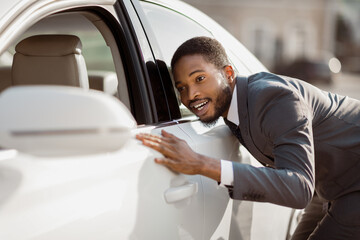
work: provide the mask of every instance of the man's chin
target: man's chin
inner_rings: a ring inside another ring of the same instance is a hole
[[[205,127],[209,127],[209,128],[214,126],[217,122],[219,118],[219,117],[215,118],[207,118],[201,119],[200,117],[200,121]]]

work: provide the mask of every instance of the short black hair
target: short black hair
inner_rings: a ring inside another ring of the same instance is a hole
[[[171,62],[172,72],[176,63],[184,56],[193,55],[197,54],[203,56],[206,61],[213,64],[220,69],[227,65],[230,65],[226,52],[223,46],[218,41],[213,38],[207,37],[195,37],[186,41],[178,47],[173,56]]]

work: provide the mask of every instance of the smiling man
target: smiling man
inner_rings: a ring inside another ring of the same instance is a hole
[[[172,60],[172,68],[176,87],[180,94],[182,103],[188,107],[205,124],[211,126],[222,116],[234,134],[256,159],[266,167],[258,168],[245,164],[216,159],[196,153],[182,140],[164,131],[161,136],[140,134],[136,137],[145,145],[162,153],[165,157],[154,159],[158,163],[164,165],[175,171],[186,174],[200,174],[211,178],[227,186],[231,197],[235,199],[267,202],[295,208],[307,207],[293,239],[360,239],[360,102],[353,99],[325,92],[311,85],[299,80],[267,73],[260,73],[245,77],[237,77],[222,46],[214,39],[203,37],[189,39],[177,49]]]
[[[188,55],[178,59],[174,58],[172,62],[176,62],[178,67],[174,69],[175,86],[180,94],[182,102],[195,114],[199,117],[202,122],[210,126],[215,123],[218,118],[222,116],[226,116],[232,96],[232,91],[235,85],[234,76],[234,71],[225,58],[220,61],[214,62],[215,66],[207,64],[213,60],[207,59],[201,55]],[[217,70],[224,68],[225,73]],[[224,78],[224,74],[228,74],[229,77]],[[184,73],[190,73],[187,75],[183,76]]]

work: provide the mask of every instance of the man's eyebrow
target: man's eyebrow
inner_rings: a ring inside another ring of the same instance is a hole
[[[188,75],[189,77],[194,74],[200,72],[204,72],[204,70],[199,69],[197,70],[196,70],[192,72]]]

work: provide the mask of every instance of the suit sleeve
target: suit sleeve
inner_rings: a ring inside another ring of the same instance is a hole
[[[304,208],[311,200],[314,190],[314,151],[311,118],[311,113],[302,99],[291,87],[275,82],[275,84],[263,84],[249,99],[249,107],[255,120],[253,121],[261,130],[261,135],[273,148],[274,168],[263,167],[257,168],[250,165],[238,163],[233,163],[234,171],[234,188],[231,194],[233,198],[237,199],[267,202],[294,208]]]

